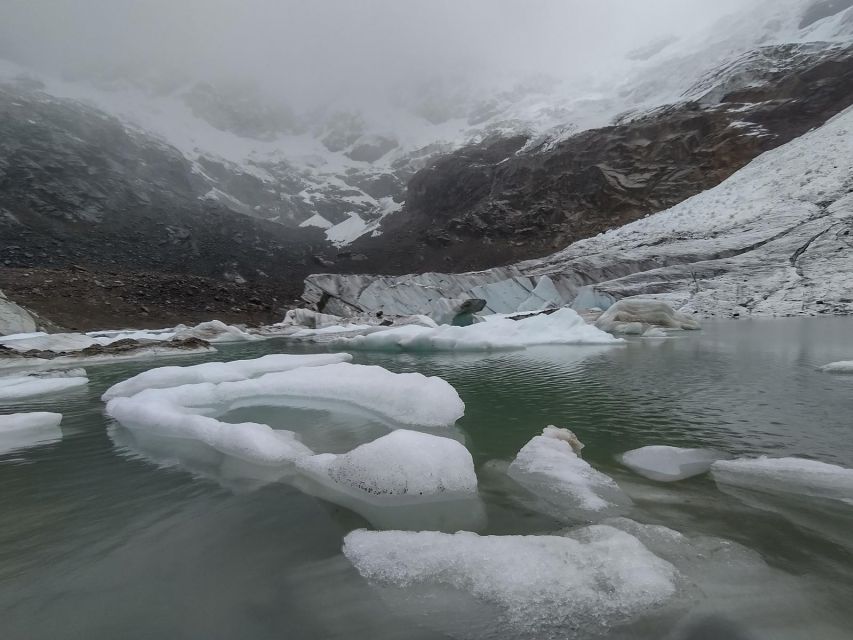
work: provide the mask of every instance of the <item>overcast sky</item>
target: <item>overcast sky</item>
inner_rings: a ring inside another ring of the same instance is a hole
[[[124,67],[160,73],[177,71],[202,80],[235,77],[258,79],[270,89],[319,100],[333,93],[384,90],[410,78],[453,75],[487,82],[495,77],[539,72],[566,78],[604,70],[627,51],[663,35],[689,36],[748,0],[1,0],[0,5],[0,56],[50,71]]]

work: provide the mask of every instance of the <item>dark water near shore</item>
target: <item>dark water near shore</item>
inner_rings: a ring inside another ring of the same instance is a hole
[[[0,412],[47,410],[63,412],[62,441],[0,456],[0,639],[200,639],[443,638],[427,621],[398,616],[365,584],[340,553],[342,537],[352,529],[371,526],[362,516],[305,494],[283,482],[238,487],[213,473],[193,473],[163,452],[158,465],[132,448],[104,416],[100,395],[109,385],[153,366],[254,357],[267,353],[310,350],[281,341],[226,346],[213,356],[90,367],[89,388],[23,404],[0,405]],[[665,486],[635,476],[616,463],[615,455],[648,444],[712,447],[737,455],[801,456],[853,468],[853,376],[825,375],[815,368],[833,360],[853,359],[853,320],[845,319],[708,322],[704,330],[665,340],[637,340],[620,347],[544,347],[509,353],[452,355],[356,354],[355,362],[443,377],[457,389],[467,406],[459,427],[476,463],[488,516],[480,534],[550,533],[566,526],[534,512],[512,498],[487,462],[511,459],[521,446],[548,424],[570,427],[586,445],[584,458],[616,479],[636,503],[629,517],[640,522],[662,524],[684,533],[718,536],[747,546],[794,586],[795,596],[766,597],[774,585],[698,602],[691,608],[721,615],[755,639],[803,638],[829,640],[853,637],[853,552],[838,533],[822,535],[838,523],[796,522],[783,514],[754,508],[718,490],[709,476]],[[316,451],[347,450],[382,433],[362,418],[262,408],[242,411],[240,418],[270,419],[301,433]],[[638,627],[629,632],[614,630],[612,638],[667,638],[668,629]]]

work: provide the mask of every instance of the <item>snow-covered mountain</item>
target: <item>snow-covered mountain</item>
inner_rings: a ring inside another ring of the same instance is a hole
[[[46,96],[78,100],[179,151],[191,164],[193,173],[209,187],[201,196],[233,210],[289,226],[319,227],[335,246],[347,245],[361,235],[381,233],[381,219],[403,209],[408,179],[438,156],[463,146],[494,138],[523,135],[527,141],[519,152],[551,148],[572,135],[667,104],[707,96],[712,85],[717,92],[726,90],[717,80],[721,74],[743,81],[754,61],[746,54],[761,45],[848,41],[853,30],[849,12],[835,12],[840,4],[799,0],[776,0],[748,8],[714,26],[704,35],[681,40],[676,34],[633,52],[617,64],[611,62],[598,74],[566,81],[545,77],[508,77],[476,87],[460,76],[417,78],[364,105],[351,100],[301,112],[248,81],[217,86],[175,78],[96,74],[58,80],[6,62],[0,69],[0,78],[37,77]]]

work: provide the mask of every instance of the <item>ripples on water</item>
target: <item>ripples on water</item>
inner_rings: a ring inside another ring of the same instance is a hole
[[[51,410],[64,413],[62,441],[0,456],[0,639],[73,638],[431,638],[430,621],[397,617],[340,554],[342,536],[354,528],[370,526],[364,515],[309,496],[277,477],[231,482],[216,458],[193,459],[162,443],[141,443],[105,418],[99,396],[110,385],[160,362],[91,367],[89,387],[21,405],[0,405],[0,412]],[[549,423],[572,428],[586,445],[585,457],[617,480],[635,501],[632,519],[736,541],[754,550],[797,587],[793,590],[733,591],[735,597],[707,596],[709,614],[721,614],[713,638],[737,638],[727,625],[747,626],[755,638],[848,638],[853,619],[853,559],[842,530],[831,531],[832,521],[805,522],[785,504],[777,513],[751,508],[747,500],[722,493],[707,476],[668,486],[645,481],[621,468],[613,458],[622,451],[650,444],[715,447],[737,455],[799,455],[853,468],[853,376],[831,376],[815,370],[828,361],[853,358],[853,321],[843,319],[709,323],[703,331],[665,340],[639,340],[620,347],[542,347],[514,353],[444,355],[356,354],[356,362],[444,377],[456,387],[468,407],[458,427],[478,466],[485,518],[478,527],[482,533],[546,533],[565,526],[529,509],[499,470],[527,440]],[[236,410],[224,418],[229,421],[256,420],[297,431],[317,451],[344,451],[380,435],[386,429],[369,418],[334,411],[261,408]],[[223,348],[218,355],[181,360],[181,365],[219,358],[232,359],[298,349],[280,341]],[[622,637],[660,639],[678,617],[635,626]]]

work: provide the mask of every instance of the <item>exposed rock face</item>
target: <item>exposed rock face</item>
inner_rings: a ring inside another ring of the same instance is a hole
[[[228,283],[235,280],[263,282],[283,301],[298,293],[298,281],[310,272],[310,256],[324,251],[325,241],[319,229],[291,229],[244,215],[200,197],[208,187],[182,155],[161,142],[127,128],[98,111],[70,101],[54,100],[36,90],[2,85],[0,95],[0,267],[69,269],[73,265],[84,265],[94,280],[98,272],[179,274]],[[20,302],[41,312],[39,295],[25,286],[14,294]],[[117,284],[112,293],[117,294],[124,288]],[[247,302],[240,300],[231,306],[239,307]]]
[[[812,44],[767,46],[739,58],[699,81],[688,93],[689,101],[623,119],[612,126],[583,132],[549,147],[526,147],[524,137],[492,140],[449,154],[418,173],[410,180],[404,212],[385,219],[381,228],[395,240],[391,247],[384,237],[362,237],[352,247],[372,259],[358,268],[389,273],[437,270],[448,264],[457,268],[476,269],[536,256],[664,209],[716,185],[763,152],[796,138],[853,103],[853,47]]]
[[[305,299],[314,303],[335,305],[345,312],[354,305],[363,311],[383,305],[405,306],[411,314],[439,297],[475,296],[487,300],[487,305],[514,304],[519,297],[512,292],[548,277],[565,304],[574,301],[575,308],[608,307],[616,300],[633,297],[660,299],[678,310],[706,316],[792,315],[853,312],[853,198],[853,180],[848,169],[853,163],[853,106],[823,126],[775,150],[766,153],[719,185],[670,209],[612,231],[577,243],[544,259],[479,272],[388,277],[314,275],[306,281]]]

